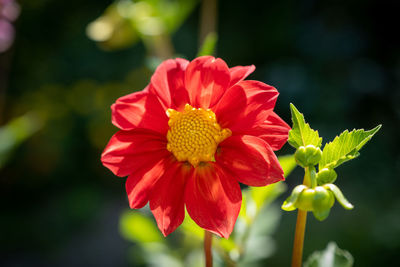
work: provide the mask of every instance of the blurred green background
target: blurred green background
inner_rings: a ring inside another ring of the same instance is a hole
[[[128,207],[123,178],[118,178],[100,164],[100,154],[112,134],[118,130],[110,123],[110,106],[118,97],[144,88],[160,58],[174,54],[192,60],[197,55],[199,39],[200,1],[146,1],[133,10],[131,1],[85,0],[58,1],[54,0],[20,0],[21,13],[14,25],[16,32],[14,44],[8,51],[0,54],[0,127],[0,266],[147,266],[148,262],[138,253],[140,244],[132,242],[123,225],[134,213],[126,211]],[[336,204],[327,220],[321,223],[309,215],[304,252],[306,257],[316,250],[322,250],[331,239],[354,256],[356,266],[395,266],[400,248],[400,198],[398,192],[400,184],[400,43],[398,37],[398,1],[359,0],[351,1],[284,0],[280,1],[256,1],[220,0],[218,6],[218,38],[216,54],[231,66],[256,64],[256,71],[249,77],[275,86],[280,92],[276,110],[290,125],[289,102],[294,103],[314,129],[318,129],[326,142],[345,129],[361,128],[370,129],[381,123],[383,128],[362,151],[359,158],[338,168],[337,184],[356,208],[352,211],[346,211]],[[276,227],[270,233],[274,249],[260,262],[266,266],[289,266],[296,213],[275,210]],[[298,168],[286,179],[289,191],[302,181],[302,171]],[[176,233],[166,239],[178,249],[183,236]],[[294,153],[293,149],[286,144],[279,155]],[[277,208],[290,192],[285,192],[276,201]]]

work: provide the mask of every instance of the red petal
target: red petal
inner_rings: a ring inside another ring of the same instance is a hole
[[[199,166],[195,169],[194,173],[188,180],[185,192],[185,201],[187,210],[192,219],[201,227],[222,237],[228,238],[232,231],[240,210],[241,202],[241,192],[239,184],[230,174],[214,163],[207,163],[207,165]]]
[[[187,178],[191,175],[190,172],[194,169],[189,166],[180,162],[176,162],[168,168],[163,176],[157,182],[152,190],[150,201],[150,208],[157,222],[157,224],[164,236],[166,236],[175,230],[183,221],[185,215],[184,204],[184,194]]]
[[[229,88],[230,87],[243,80],[253,72],[254,72],[255,68],[254,64],[249,66],[238,66],[231,68],[230,69],[230,75],[231,77],[230,84]]]
[[[167,142],[165,137],[154,133],[134,131],[127,132],[123,131],[118,131],[111,139],[101,155],[101,160],[104,166],[110,169],[115,175],[123,177],[133,173],[145,165],[153,165],[162,158],[167,157],[170,153],[166,148],[166,144]]]
[[[183,106],[189,102],[188,94],[186,88],[185,90],[184,81],[185,70],[190,61],[179,58],[167,60],[160,64],[153,75],[151,79],[151,85],[149,91],[157,95],[166,108],[172,108],[176,109]]]
[[[130,206],[133,209],[143,208],[149,200],[150,195],[153,187],[158,180],[165,172],[169,167],[171,163],[171,158],[164,158],[153,164],[150,168],[146,167],[141,168],[136,172],[130,175],[126,181],[126,189]]]
[[[273,87],[258,81],[242,81],[228,89],[214,109],[219,123],[223,128],[228,128],[233,132],[243,131],[252,128],[266,120],[266,119],[273,109],[278,95],[277,90]]]
[[[291,129],[289,125],[284,121],[273,111],[268,117],[266,121],[256,127],[256,128],[246,131],[246,134],[253,135],[263,139],[269,144],[274,151],[279,150],[287,141],[288,137],[288,133]]]
[[[225,62],[221,59],[208,56],[202,56],[204,57],[199,57],[188,64],[185,75],[185,86],[188,91],[191,105],[195,107],[208,108],[214,106],[225,92],[229,85],[230,81],[230,74],[229,69]]]
[[[165,134],[168,129],[168,118],[163,107],[161,105],[156,96],[150,93],[145,89],[144,91],[132,93],[117,99],[116,103],[111,106],[112,112],[112,123],[119,128],[123,130],[131,130],[139,128],[148,129]]]
[[[218,152],[216,155],[216,162],[231,170],[239,182],[252,186],[265,186],[279,181],[284,180],[283,171],[276,156],[269,145],[263,140],[257,137],[246,135],[242,136],[232,136],[221,143]]]

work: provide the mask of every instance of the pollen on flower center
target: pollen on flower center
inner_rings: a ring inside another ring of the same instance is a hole
[[[217,122],[215,114],[211,110],[207,110],[200,108],[197,109],[187,104],[182,112],[171,109],[166,110],[169,117],[168,124],[170,128],[167,134],[167,141],[168,139],[167,149],[176,157],[178,161],[187,161],[196,167],[201,162],[214,161],[214,157],[218,144],[228,137],[233,133],[227,128],[223,130]]]

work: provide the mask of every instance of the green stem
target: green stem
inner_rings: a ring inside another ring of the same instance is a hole
[[[307,211],[298,210],[298,214],[296,224],[295,234],[293,246],[292,261],[292,267],[301,267],[302,263],[303,248],[305,232],[307,216]],[[315,167],[305,167],[305,174],[303,184],[309,187],[314,183],[316,183],[315,174]],[[312,179],[313,174],[310,174],[314,172],[314,179]]]
[[[174,50],[171,38],[167,33],[163,33],[163,34],[155,36],[147,37],[143,37],[143,42],[147,50],[150,55],[159,59],[164,60],[168,59],[173,57],[174,53]]]
[[[199,47],[201,47],[207,35],[212,32],[217,32],[217,7],[218,5],[217,0],[203,0],[202,2],[200,18],[200,30],[199,43]]]
[[[212,252],[211,247],[212,249],[212,233],[206,230],[205,229],[204,240],[204,244],[205,262],[205,266],[208,267],[212,267],[213,265]]]
[[[316,171],[314,166],[310,166],[309,169],[310,180],[311,184],[311,188],[315,188],[317,186]]]

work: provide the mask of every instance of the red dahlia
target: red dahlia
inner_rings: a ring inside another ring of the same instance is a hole
[[[150,201],[150,208],[162,233],[166,236],[176,229],[184,219],[186,209],[191,217],[199,226],[227,239],[232,231],[241,206],[241,190],[238,182],[252,186],[265,186],[284,179],[282,169],[273,151],[280,149],[287,140],[290,128],[273,110],[278,94],[277,90],[273,87],[258,81],[243,80],[256,68],[252,66],[240,66],[229,68],[222,59],[206,56],[197,58],[190,62],[184,59],[165,60],[156,70],[149,85],[142,92],[136,92],[120,98],[112,106],[112,123],[120,129],[110,140],[101,157],[101,162],[117,176],[127,176],[126,188],[131,209],[143,208]]]

